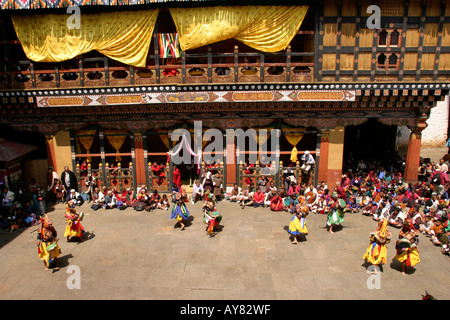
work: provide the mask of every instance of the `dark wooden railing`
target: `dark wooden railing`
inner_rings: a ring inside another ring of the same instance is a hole
[[[0,71],[0,90],[17,89],[43,89],[66,88],[103,87],[134,86],[161,84],[193,84],[258,83],[297,83],[314,81],[314,64],[307,62],[298,62],[304,57],[314,57],[314,52],[291,52],[290,46],[285,52],[275,53],[239,53],[237,45],[232,53],[213,53],[209,47],[206,54],[187,54],[183,51],[178,63],[161,64],[162,59],[154,55],[147,56],[147,67],[140,68],[126,65],[117,66],[116,62],[105,57],[93,58],[79,58],[76,62],[78,68],[74,67],[63,69],[64,63],[55,63],[53,68],[38,70],[32,61],[19,61],[9,65],[10,71]],[[200,62],[202,63],[187,63],[190,61]]]

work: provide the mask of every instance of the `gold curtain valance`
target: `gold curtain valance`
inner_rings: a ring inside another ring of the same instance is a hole
[[[181,49],[186,51],[224,40],[233,38],[255,49],[265,52],[276,52],[286,49],[293,38],[299,30],[309,6],[239,6],[235,7],[221,6],[217,7],[187,8],[171,8],[170,12],[174,21],[179,37]]]
[[[83,146],[86,150],[86,154],[90,154],[90,150],[93,142],[94,140],[94,136],[97,130],[77,130],[76,133],[76,135],[85,135],[87,136],[77,137],[77,141],[83,145]],[[86,160],[91,161],[91,157],[89,155]]]
[[[120,149],[124,143],[126,138],[126,134],[129,132],[126,130],[104,130],[104,133],[107,139],[116,151],[116,153],[120,153]],[[121,155],[117,155],[116,157],[116,161],[118,162],[122,161]]]
[[[80,23],[81,29],[68,29],[67,22],[70,15],[66,14],[51,14],[16,16],[11,17],[19,40],[27,57],[31,60],[37,62],[59,62],[71,59],[79,55],[95,50],[114,60],[137,67],[145,67],[153,31],[159,11],[155,10],[136,11],[106,12],[80,15]]]

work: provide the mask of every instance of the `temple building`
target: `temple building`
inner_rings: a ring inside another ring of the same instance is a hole
[[[4,130],[44,136],[49,166],[60,174],[66,165],[81,177],[89,172],[96,175],[102,185],[135,188],[144,184],[163,191],[171,190],[173,165],[171,155],[177,142],[170,139],[170,134],[179,127],[194,133],[194,121],[201,121],[203,132],[213,127],[223,132],[223,160],[217,164],[226,186],[245,185],[247,176],[244,164],[236,161],[237,154],[249,157],[251,151],[238,149],[235,138],[227,136],[226,129],[276,129],[279,146],[273,153],[282,169],[267,176],[280,186],[283,167],[290,165],[299,172],[293,151],[297,150],[298,160],[307,150],[317,162],[308,180],[313,182],[326,181],[330,186],[340,180],[348,159],[361,159],[385,161],[395,158],[395,146],[399,126],[411,130],[402,174],[407,181],[417,180],[422,134],[433,107],[444,101],[450,89],[450,6],[446,0],[297,0],[295,6],[286,1],[152,0],[91,1],[71,0],[0,0],[0,121]],[[181,164],[182,179],[190,183],[198,177],[196,165]],[[166,165],[164,182],[151,171],[152,163]],[[261,173],[261,158],[250,178],[255,181]],[[257,139],[257,144],[270,146],[273,136],[269,135],[266,139]],[[212,141],[201,141],[202,149],[207,148]],[[379,12],[368,10],[371,5],[377,5]],[[87,171],[83,170],[83,160],[88,162]]]

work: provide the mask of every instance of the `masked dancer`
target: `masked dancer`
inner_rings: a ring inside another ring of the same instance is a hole
[[[41,260],[43,260],[45,267],[45,271],[52,267],[55,267],[57,262],[57,257],[62,253],[56,239],[57,235],[57,232],[53,225],[52,221],[45,215],[40,218],[42,225],[38,232],[37,240],[38,250],[38,255]]]
[[[185,227],[185,223],[189,217],[190,214],[185,204],[185,201],[187,201],[187,195],[184,184],[183,186],[182,184],[180,192],[175,192],[174,190],[173,201],[174,205],[172,209],[171,215],[171,219],[176,219],[180,225],[182,231]]]
[[[370,233],[370,244],[363,256],[363,260],[364,260],[373,265],[381,266],[386,263],[387,255],[387,248],[386,244],[390,242],[391,238],[391,232],[387,230],[388,220],[383,218],[378,224],[377,229]]]
[[[402,263],[402,274],[405,275],[407,267],[412,267],[420,262],[419,252],[417,248],[418,240],[418,233],[414,227],[411,219],[407,219],[404,223],[402,228],[399,234],[399,239],[396,244],[396,248],[397,252],[395,258],[397,260]]]
[[[84,228],[81,224],[81,220],[82,220],[84,215],[82,213],[78,214],[75,208],[75,204],[73,201],[69,201],[66,206],[66,211],[65,215],[66,221],[66,228],[64,234],[68,242],[71,237],[80,239],[78,240],[83,242],[83,235],[85,232]]]

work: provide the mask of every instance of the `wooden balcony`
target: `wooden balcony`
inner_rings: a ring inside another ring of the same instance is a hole
[[[148,57],[146,67],[141,68],[125,65],[117,66],[117,63],[105,57],[91,58],[81,58],[74,62],[79,67],[63,69],[64,63],[56,63],[46,70],[38,69],[38,65],[30,61],[21,61],[10,64],[15,66],[14,70],[4,72],[0,72],[0,90],[73,88],[139,86],[161,84],[208,84],[243,83],[297,83],[314,81],[314,64],[309,62],[301,62],[304,56],[313,58],[314,52],[298,53],[292,53],[289,47],[285,52],[271,54],[263,53],[241,53],[236,46],[234,52],[230,53],[215,54],[209,50],[204,54],[187,54],[183,52],[179,63],[173,63],[163,64],[164,60],[155,54]],[[196,61],[196,63],[187,63],[190,61]],[[251,63],[247,61],[255,61]]]

